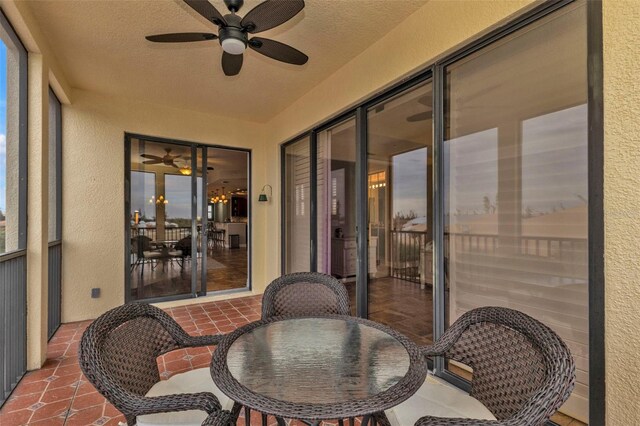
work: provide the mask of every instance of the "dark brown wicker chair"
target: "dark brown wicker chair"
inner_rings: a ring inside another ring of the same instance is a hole
[[[484,307],[469,311],[459,318],[434,345],[422,348],[425,357],[442,356],[469,366],[473,370],[470,395],[479,401],[494,415],[497,420],[484,420],[425,416],[416,421],[415,426],[450,425],[464,426],[485,425],[535,426],[544,424],[568,398],[575,385],[575,364],[568,348],[555,332],[540,322],[525,314],[511,309],[495,307]]]
[[[308,272],[287,274],[278,278],[268,285],[263,295],[262,304],[262,319],[267,319],[276,316],[289,316],[323,314],[350,315],[349,299],[347,290],[343,284],[335,278],[325,274]]]
[[[235,426],[236,423],[234,422],[230,413],[226,411],[219,411],[208,416],[206,420],[202,424],[202,426],[224,426],[231,425]]]
[[[213,393],[205,392],[149,397],[144,396],[160,379],[156,357],[176,349],[217,344],[222,336],[214,335],[193,337],[187,334],[170,316],[160,309],[147,304],[133,303],[115,308],[102,315],[91,324],[83,334],[79,349],[79,364],[86,377],[106,399],[124,414],[128,425],[133,426],[136,422],[136,416],[159,413],[190,410],[201,410],[222,420],[211,425],[228,425],[229,421],[225,420],[228,412],[221,410],[220,402]]]

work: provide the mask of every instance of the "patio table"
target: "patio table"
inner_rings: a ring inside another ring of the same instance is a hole
[[[283,317],[257,321],[237,329],[223,338],[217,347],[211,362],[211,374],[216,385],[236,403],[265,414],[274,415],[282,425],[282,418],[299,419],[315,424],[322,420],[351,418],[379,413],[400,403],[415,393],[425,380],[427,369],[426,363],[417,346],[403,335],[383,325],[367,320],[350,316],[328,315],[309,317]]]

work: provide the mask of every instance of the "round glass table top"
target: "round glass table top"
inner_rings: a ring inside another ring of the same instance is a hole
[[[357,411],[353,401],[366,405],[366,401],[378,398],[388,404],[394,397],[400,402],[415,392],[424,379],[426,367],[417,347],[403,336],[379,324],[358,318],[337,316],[268,320],[250,324],[237,330],[224,338],[214,355],[211,369],[214,380],[220,389],[234,400],[264,412],[286,416],[293,413],[284,409],[276,414],[271,411],[274,401],[297,406],[340,406],[349,405]],[[394,395],[389,398],[391,387]]]

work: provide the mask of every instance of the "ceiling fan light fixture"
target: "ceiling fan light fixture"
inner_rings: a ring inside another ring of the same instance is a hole
[[[221,42],[222,48],[227,53],[234,55],[239,55],[243,53],[246,49],[246,45],[244,41],[234,38],[227,38]]]
[[[227,53],[233,55],[238,55],[243,54],[247,46],[247,37],[239,27],[230,26],[219,29],[219,38],[222,49]],[[235,17],[232,15],[227,17],[231,20]]]

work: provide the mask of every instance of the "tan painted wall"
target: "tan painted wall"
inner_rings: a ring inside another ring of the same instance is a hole
[[[603,12],[605,139],[605,169],[604,192],[605,214],[605,277],[606,323],[605,327],[606,349],[606,379],[607,425],[640,425],[640,319],[640,183],[640,57],[640,1],[605,0]]]
[[[27,369],[39,368],[46,359],[48,307],[48,167],[48,93],[48,67],[44,57],[37,53],[29,53],[28,64],[28,193],[27,256]]]
[[[109,309],[124,303],[124,174],[124,133],[129,132],[182,140],[253,149],[252,189],[256,198],[263,183],[266,164],[261,159],[265,157],[260,125],[226,119],[192,111],[180,110],[150,104],[112,99],[86,92],[73,91],[73,105],[63,105],[63,236],[64,240],[63,265],[63,322],[94,318]],[[254,205],[253,219],[253,284],[258,292],[264,287],[264,246],[265,212],[275,208],[275,204]],[[101,298],[90,299],[91,287],[102,287]]]

